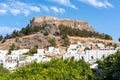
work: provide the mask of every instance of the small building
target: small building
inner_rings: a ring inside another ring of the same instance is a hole
[[[60,49],[58,48],[54,48],[53,53],[58,54],[60,54]]]
[[[105,44],[101,43],[96,43],[97,48],[100,49],[105,49]]]
[[[51,61],[51,58],[47,57],[43,57],[41,61],[42,62],[46,62]]]
[[[3,64],[3,67],[9,69],[9,70],[13,70],[17,68],[18,63],[18,59],[19,57],[15,55],[8,55],[5,60]]]
[[[28,56],[27,58],[26,56],[25,62],[27,63],[31,63],[35,61],[36,61],[36,57],[32,56]]]
[[[60,54],[60,49],[59,48],[49,47],[48,46],[48,51],[45,51],[45,53],[49,54],[53,54],[51,53],[56,54]]]
[[[2,63],[4,62],[8,52],[7,50],[0,50],[0,64],[4,64]]]
[[[48,47],[48,50],[44,52],[47,53],[53,53],[54,47]]]
[[[67,51],[63,56],[63,60],[67,58],[75,58],[73,59],[78,60],[82,59],[86,61],[87,62],[91,63],[92,64],[98,60],[102,60],[102,59],[107,57],[111,54],[113,54],[117,51],[115,50],[106,50],[102,49],[92,50],[85,50],[84,52],[82,51],[81,53],[80,49],[82,49],[76,46],[78,45],[72,45],[74,44],[70,45],[67,49]]]
[[[29,49],[21,49],[12,51],[11,50],[11,54],[14,55],[21,55],[27,52],[29,52]]]
[[[45,52],[45,50],[43,49],[37,49],[37,54],[44,54]]]
[[[44,57],[44,54],[40,54],[36,53],[38,54],[34,54],[34,56],[37,60],[37,58],[41,58]]]
[[[79,54],[79,51],[81,46],[80,46],[77,44],[71,44],[67,49],[66,53],[63,55],[63,59],[70,58],[74,57],[76,54]]]
[[[46,62],[51,60],[51,58],[47,57],[43,54],[34,54],[34,58],[35,58],[37,63],[42,62]]]

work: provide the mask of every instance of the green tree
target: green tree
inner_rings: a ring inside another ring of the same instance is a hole
[[[32,55],[36,53],[37,53],[38,46],[36,45],[35,44],[34,48],[30,49],[30,51],[29,51],[31,54]]]
[[[56,40],[57,39],[53,38],[49,40],[49,44],[50,42],[51,46],[55,46],[53,47],[57,46],[56,41]]]
[[[11,55],[11,51],[13,51],[9,49],[7,54],[10,55]]]
[[[3,40],[3,37],[4,36],[0,35],[0,41]]]
[[[12,34],[11,34],[9,38],[14,38],[20,36],[19,33],[19,31],[15,30],[14,30]]]
[[[8,39],[9,39],[10,35],[8,34],[7,33],[5,37],[3,38]]]
[[[98,77],[102,80],[119,80],[120,78],[119,74],[120,76],[120,70],[119,65],[120,67],[120,61],[119,63],[120,59],[120,52],[119,51],[111,55],[104,60],[100,62],[99,63],[99,68],[100,68],[104,70],[104,73],[100,76]]]
[[[2,43],[6,42],[6,38],[3,38],[2,41]]]
[[[8,52],[8,55],[10,55],[12,50],[15,50],[16,48],[15,44],[13,42],[11,46],[10,47],[10,48]]]
[[[69,46],[70,45],[70,41],[67,35],[63,35],[62,37],[63,41],[63,45],[65,46]]]
[[[10,45],[10,50],[15,50],[16,47],[14,43],[12,43],[11,47]]]

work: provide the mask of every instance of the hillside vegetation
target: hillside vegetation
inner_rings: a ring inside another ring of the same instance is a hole
[[[59,26],[58,30],[53,34],[58,36],[61,35],[66,35],[73,36],[88,37],[96,37],[102,39],[112,40],[112,37],[110,35],[106,34],[101,34],[97,32],[93,32],[84,30],[81,30],[77,29],[62,25],[59,25]],[[50,25],[36,26],[28,26],[30,25],[26,26],[27,27],[23,28],[19,31],[14,30],[12,34],[8,34],[3,38],[7,39],[19,37],[27,35],[34,34],[43,30],[45,31],[43,31],[44,33],[43,34],[47,36],[49,34],[49,30],[48,32],[45,28],[49,26],[51,27],[55,26],[53,27],[57,27],[54,25]],[[2,40],[2,36],[0,36],[1,39],[0,40]]]
[[[5,74],[3,73],[0,74],[0,80],[84,80],[82,79],[87,80],[94,80],[94,76],[91,70],[90,69],[89,65],[90,67],[90,65],[82,60],[78,61],[74,61],[73,59],[64,60],[64,61],[60,59],[56,59],[49,62],[41,63],[35,63],[35,62],[27,66],[17,70],[18,71],[15,71],[12,73]]]
[[[94,37],[102,39],[111,40],[112,40],[112,37],[109,35],[105,34],[101,34],[97,32],[92,32],[84,30],[80,30],[75,28],[68,27],[61,25],[59,27],[60,30],[60,34],[65,35],[65,34],[70,36],[74,36],[85,37]]]
[[[28,25],[24,28],[23,28],[19,31],[15,30],[11,33],[13,34],[7,34],[4,38],[1,34],[0,38],[1,42],[0,43],[0,49],[11,49],[9,48],[13,45],[11,44],[15,44],[16,49],[26,48],[30,49],[34,47],[34,46],[38,46],[38,48],[47,48],[49,46],[55,46],[53,47],[61,46],[65,46],[65,47],[69,45],[70,44],[70,40],[68,36],[83,37],[87,38],[89,37],[94,38],[98,38],[108,40],[112,40],[112,37],[109,35],[105,34],[101,34],[97,32],[94,32],[83,30],[78,29],[69,27],[70,26],[59,25],[57,28],[57,26],[53,24],[51,25],[45,24],[41,26],[32,26]]]

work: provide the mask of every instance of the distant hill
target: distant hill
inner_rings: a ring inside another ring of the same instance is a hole
[[[23,28],[19,31],[14,30],[12,34],[8,34],[3,38],[4,37],[0,36],[0,49],[10,49],[11,45],[15,44],[13,45],[14,49],[25,48],[34,48],[32,47],[37,46],[39,48],[47,48],[49,46],[67,46],[69,45],[71,40],[69,39],[72,39],[67,36],[81,37],[85,38],[88,38],[87,37],[103,39],[108,40],[112,40],[112,37],[109,35],[105,34],[101,34],[97,32],[95,32],[93,28],[89,26],[88,22],[76,20],[64,19],[59,19],[54,17],[50,17],[46,16],[47,17],[35,17],[31,20],[29,25],[28,25],[24,28]]]

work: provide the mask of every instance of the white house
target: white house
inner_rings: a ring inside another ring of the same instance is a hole
[[[0,50],[0,55],[6,55],[8,52],[8,50]]]
[[[42,62],[46,62],[51,60],[51,58],[47,57],[43,54],[34,54],[34,58],[35,58],[37,63]]]
[[[71,44],[67,49],[66,53],[63,55],[63,59],[74,57],[76,54],[79,54],[79,51],[81,46],[78,44]]]
[[[44,56],[44,54],[42,54],[36,53],[38,54],[33,54],[35,55],[31,56],[26,57],[25,61],[28,63],[31,63],[35,61],[39,61],[38,60],[43,58]]]
[[[101,43],[96,43],[96,46],[100,49],[105,49],[105,44]]]
[[[48,46],[48,51],[45,51],[45,53],[51,54],[52,53],[56,54],[60,54],[60,49],[59,48],[49,47]]]
[[[42,62],[46,62],[51,61],[51,58],[47,57],[43,57],[41,61]]]
[[[90,63],[93,63],[97,61],[98,60],[102,60],[110,55],[115,53],[117,51],[113,50],[90,50],[86,51],[86,54],[88,57],[87,61]]]
[[[37,60],[37,58],[41,58],[44,57],[44,54],[34,54],[34,56]]]
[[[7,50],[0,50],[0,64],[4,64],[2,63],[4,62],[8,52]]]
[[[36,57],[32,56],[28,56],[27,58],[26,56],[25,62],[27,63],[31,63],[35,61],[36,61]]]
[[[11,51],[11,54],[14,55],[20,55],[24,53],[29,52],[29,49],[21,49],[17,50]]]
[[[79,46],[76,44],[71,44],[69,47],[69,49],[75,49]]]
[[[54,48],[53,53],[58,54],[60,54],[60,49],[58,48]]]
[[[18,56],[14,55],[8,55],[5,60],[3,64],[3,67],[9,69],[9,70],[13,70],[17,68],[18,62]]]
[[[37,49],[37,53],[40,54],[44,54],[45,50],[43,49]]]
[[[45,53],[53,53],[54,47],[48,47],[48,51],[45,51]]]
[[[63,55],[63,59],[70,58],[74,58],[76,60],[84,59],[86,62],[93,63],[97,61],[97,60],[101,60],[101,59],[105,58],[111,54],[113,54],[117,51],[115,50],[87,50],[83,52],[80,52],[80,48],[81,49],[78,45],[77,47],[77,44],[73,44],[71,45],[67,48],[67,52]]]

